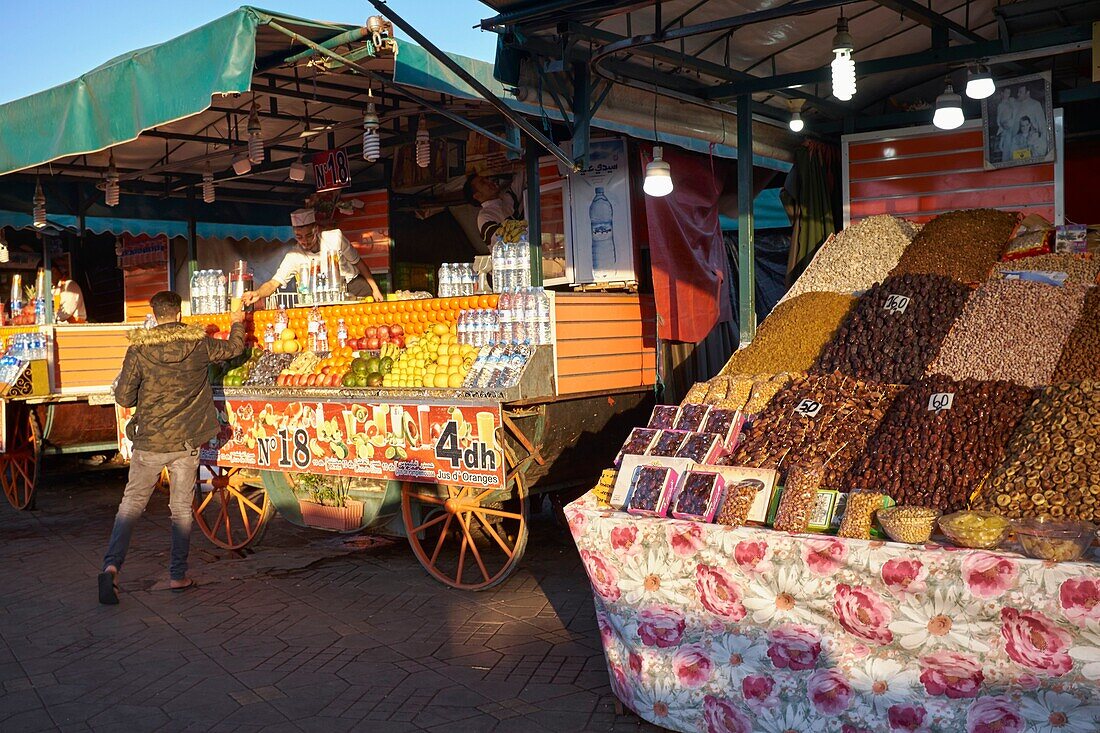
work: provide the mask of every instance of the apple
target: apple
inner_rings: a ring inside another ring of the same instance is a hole
[[[405,338],[401,335],[397,335],[392,339],[392,343],[394,343],[397,347],[401,348],[405,348]]]
[[[380,339],[385,339],[389,337],[391,333],[390,327],[384,325],[377,327],[377,334]]]
[[[326,367],[322,367],[321,372],[322,375],[328,375],[332,372],[332,367],[328,366],[324,366]]]
[[[379,339],[375,337],[376,338],[366,338],[366,350],[378,350],[380,347],[380,343]]]
[[[219,327],[215,324],[207,324],[204,329],[208,335],[213,336],[219,332]]]
[[[287,376],[286,374],[279,374],[276,381],[277,386],[286,386]]]
[[[391,336],[396,337],[400,337],[404,335],[404,330],[402,326],[397,323],[389,328]]]
[[[379,329],[374,326],[370,326],[365,329],[364,334],[365,338],[375,338],[379,336]]]

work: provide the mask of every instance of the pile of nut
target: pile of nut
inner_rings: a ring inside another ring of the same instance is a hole
[[[993,472],[984,484],[976,504],[980,508],[986,508],[1014,518],[1047,515],[1055,518],[1100,519],[1100,382],[1088,381],[1079,383],[1065,383],[1045,387],[1028,409],[1008,446],[1005,460]]]
[[[861,297],[830,342],[824,348],[813,371],[820,373],[838,371],[864,379],[895,384],[907,384],[920,378],[938,351],[951,326],[962,310],[970,291],[966,286],[942,275],[895,275],[874,286]]]
[[[719,375],[706,382],[699,382],[690,389],[682,404],[698,403],[711,405],[716,408],[730,410],[742,410],[747,414],[754,414],[763,409],[770,400],[790,379],[790,375],[783,373],[733,377],[724,375]]]
[[[1085,289],[1068,285],[1061,287],[1025,281],[990,280],[981,286],[969,299],[962,314],[951,329],[929,371],[959,379],[1006,380],[1033,387],[1050,383],[1064,343],[1077,320],[1084,301]]]
[[[784,298],[791,298],[806,292],[829,292],[850,293],[865,290],[874,283],[883,280],[896,265],[918,230],[917,225],[889,215],[876,215],[862,220],[839,232],[825,242]]]
[[[1095,284],[1097,277],[1100,273],[1100,260],[1069,254],[1044,254],[1000,263],[996,267],[997,272],[1017,271],[1063,272],[1068,275],[1066,284],[1090,286]]]
[[[249,386],[275,386],[278,377],[290,364],[295,358],[295,354],[276,353],[264,351],[260,356],[243,384]]]
[[[914,504],[949,511],[965,508],[971,494],[991,468],[1003,460],[1006,445],[1032,398],[1032,390],[1007,382],[953,381],[943,376],[934,376],[912,384],[899,395],[869,441],[863,454],[854,464],[845,479],[843,488],[849,491],[879,491],[891,497],[899,504]]]
[[[1087,294],[1078,320],[1066,341],[1054,372],[1052,383],[1100,379],[1100,288],[1090,288]]]
[[[732,376],[784,372],[799,372],[808,370],[818,356],[822,348],[830,339],[854,302],[852,296],[836,293],[807,293],[779,304],[762,323],[752,343],[734,353],[723,369],[722,374]]]
[[[779,392],[762,412],[744,429],[741,441],[734,452],[723,457],[722,462],[732,465],[778,469],[783,477],[791,464],[823,460],[826,470],[824,487],[829,488],[839,487],[848,470],[862,452],[866,442],[884,416],[893,398],[903,388],[858,380],[835,373],[829,375],[799,376]]]
[[[965,283],[977,283],[986,279],[1013,234],[1018,222],[1018,214],[988,209],[975,209],[945,213],[928,222],[915,237],[890,274],[923,273],[943,275]]]

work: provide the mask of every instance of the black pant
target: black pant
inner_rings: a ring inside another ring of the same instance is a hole
[[[367,280],[362,275],[358,275],[354,278],[346,283],[346,290],[348,294],[358,297],[372,296],[373,293]]]

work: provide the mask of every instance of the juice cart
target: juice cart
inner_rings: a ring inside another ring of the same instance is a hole
[[[553,501],[570,490],[591,485],[596,458],[611,459],[621,442],[623,424],[648,412],[652,404],[653,354],[644,348],[654,323],[644,317],[652,311],[644,296],[557,294],[554,304],[556,343],[538,347],[525,364],[517,384],[505,389],[436,389],[256,386],[224,386],[216,391],[223,431],[204,452],[194,513],[200,530],[217,546],[238,551],[257,543],[276,510],[294,524],[336,532],[374,531],[407,538],[415,555],[430,575],[453,587],[471,590],[487,589],[507,578],[525,553],[531,504],[546,494]],[[603,346],[621,341],[626,352],[609,359],[587,335],[593,330],[606,333]],[[390,304],[354,305],[367,321],[392,319],[392,314],[376,313]],[[637,319],[625,329],[618,319],[631,313]],[[418,304],[430,314],[437,303],[424,301]],[[271,314],[254,315],[253,324],[263,323]]]

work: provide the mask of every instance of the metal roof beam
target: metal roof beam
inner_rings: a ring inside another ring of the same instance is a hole
[[[912,0],[875,0],[876,3],[884,7],[897,12],[904,17],[932,29],[943,29],[961,41],[972,42],[980,42],[986,39],[962,25],[931,9]]]
[[[751,80],[759,78],[752,75],[732,69],[726,66],[695,57],[686,57],[677,51],[654,45],[646,47],[642,52],[663,61],[683,66],[688,66],[707,75],[733,82]],[[785,89],[778,92],[783,97],[804,99],[810,104],[824,111],[836,114],[844,114],[848,109],[835,102],[798,89]],[[568,27],[571,35],[606,44],[620,43],[629,39],[610,32],[577,24],[572,22]]]
[[[1081,42],[1091,41],[1092,33],[1091,25],[1080,25],[1053,31],[1017,37],[1006,43],[998,40],[941,48],[933,48],[921,52],[856,63],[857,76],[864,77],[876,74],[940,65],[950,65],[982,60],[998,64],[997,57],[1010,57],[1015,60],[1047,56],[1063,52],[1059,49],[1076,50]],[[711,100],[729,99],[745,93],[760,93],[786,89],[793,86],[828,82],[830,76],[829,66],[722,85],[712,88],[706,95]]]
[[[595,16],[600,18],[652,5],[654,0],[641,1],[635,0],[536,0],[521,9],[503,12],[491,18],[483,19],[480,24],[481,30],[497,30],[510,26],[525,25],[531,27],[542,25],[554,25],[562,19],[562,15],[574,11],[581,10],[589,17]]]

